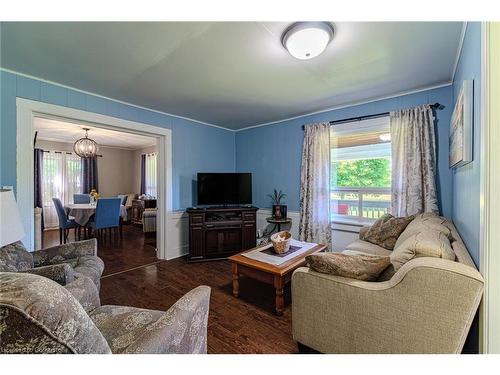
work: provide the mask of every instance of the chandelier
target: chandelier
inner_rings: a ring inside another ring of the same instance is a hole
[[[75,153],[82,158],[89,158],[97,156],[99,149],[97,143],[92,139],[88,138],[88,131],[91,130],[87,128],[83,128],[85,131],[85,137],[77,140],[74,144],[73,148]]]

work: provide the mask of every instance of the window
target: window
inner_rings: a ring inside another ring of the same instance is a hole
[[[330,130],[331,164],[330,199],[332,220],[338,220],[344,218],[363,220],[377,219],[390,210],[391,189],[391,151],[389,117],[384,116],[377,118],[332,125]]]
[[[146,154],[145,171],[145,194],[153,197],[157,197],[157,153],[151,154]]]
[[[73,194],[82,192],[81,180],[81,175],[82,171],[81,164],[81,158],[76,155],[68,153],[56,151],[48,151],[44,153],[42,169],[42,194],[44,222],[46,228],[58,227],[58,220],[52,198],[59,198],[63,204],[73,203]]]

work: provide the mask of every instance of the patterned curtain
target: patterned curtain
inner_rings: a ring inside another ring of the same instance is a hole
[[[330,127],[329,123],[320,123],[306,126],[304,137],[301,170],[300,216],[299,232],[300,240],[328,245],[329,249],[331,245],[330,199]]]
[[[44,150],[36,148],[34,150],[34,208],[38,207],[43,209],[43,203],[42,186],[43,182],[42,178],[43,168],[43,158]],[[43,213],[42,215],[41,224],[44,230],[44,226]]]
[[[146,156],[147,155],[143,154],[141,156],[141,180],[140,191],[140,195],[142,195],[146,193]]]
[[[82,168],[82,193],[87,194],[93,189],[98,190],[98,169],[97,156],[90,158],[81,158]]]
[[[438,212],[438,204],[435,179],[436,169],[436,152],[434,122],[432,109],[428,104],[417,107],[390,112],[391,143],[392,147],[392,189],[391,210],[394,216],[406,216],[426,212]]]

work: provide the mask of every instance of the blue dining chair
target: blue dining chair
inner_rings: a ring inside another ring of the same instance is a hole
[[[60,244],[67,241],[70,229],[73,228],[75,229],[75,240],[77,232],[76,231],[79,226],[73,219],[69,219],[64,209],[62,202],[57,198],[52,198],[58,216],[59,226],[59,232]]]
[[[128,195],[120,194],[116,196],[121,199],[121,205],[125,205],[127,201]]]
[[[73,202],[76,204],[86,204],[90,203],[90,195],[88,194],[73,194]]]
[[[101,198],[97,200],[95,215],[94,214],[94,219],[87,224],[91,229],[91,231],[96,231],[100,236],[107,228],[111,239],[111,229],[120,229],[120,222],[121,198]]]

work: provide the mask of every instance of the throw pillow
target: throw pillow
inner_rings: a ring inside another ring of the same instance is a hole
[[[429,230],[435,230],[441,232],[451,239],[451,232],[447,225],[449,224],[449,220],[434,213],[424,213],[416,215],[413,221],[411,221],[404,231],[399,237],[395,243],[394,248],[398,247],[409,238],[415,234]]]
[[[406,263],[412,259],[418,257],[435,257],[455,261],[455,254],[452,248],[449,240],[446,234],[438,230],[428,229],[422,232],[414,234],[405,240],[403,243],[396,247],[390,257],[391,264],[379,278],[378,281],[384,281],[389,279]]]
[[[385,214],[380,218],[365,232],[360,232],[360,239],[377,245],[389,250],[393,249],[398,238],[415,216],[414,215],[406,217],[395,217],[389,214]]]
[[[306,259],[310,268],[317,272],[351,278],[367,281],[372,281],[376,280],[381,272],[390,265],[390,258],[386,256],[364,255],[347,255],[339,253],[320,253],[307,256]]]

